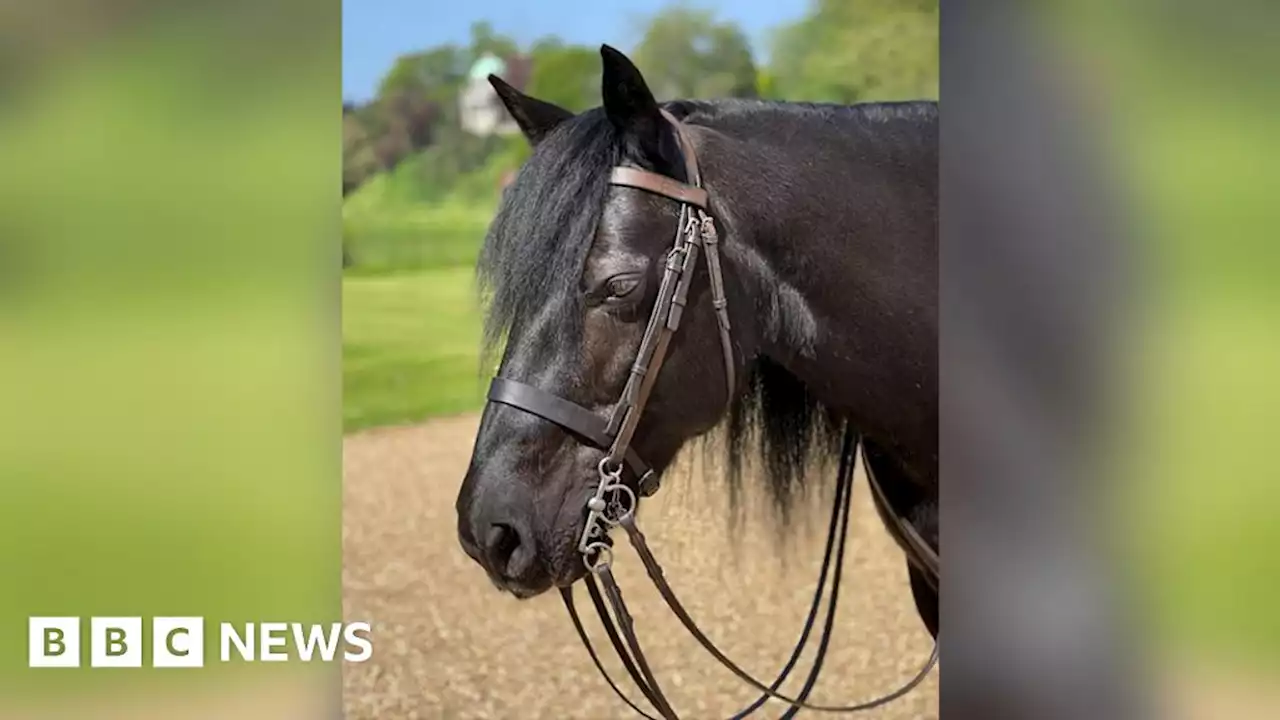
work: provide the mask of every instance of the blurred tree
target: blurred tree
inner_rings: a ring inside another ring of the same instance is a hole
[[[844,102],[936,98],[938,94],[938,0],[815,0],[809,16],[776,32],[772,42],[771,65],[774,80],[768,96],[781,99]]]
[[[584,46],[566,45],[558,41],[550,42],[542,41],[531,50],[532,74],[525,92],[540,99],[579,113],[600,104],[601,62],[598,50]]]
[[[389,120],[387,129],[376,138],[373,143],[374,155],[381,170],[386,171],[394,169],[413,149],[407,130],[399,119],[394,117]]]
[[[505,59],[519,54],[519,46],[512,38],[497,34],[489,21],[476,21],[470,27],[471,43],[469,50],[468,66],[473,63],[486,53]]]
[[[757,68],[747,37],[734,23],[719,20],[713,12],[679,4],[650,17],[642,27],[641,41],[631,54],[659,99],[737,97],[848,102],[936,97],[938,80],[938,0],[812,0],[808,16],[777,31],[771,41],[770,65]],[[377,173],[396,170],[388,182],[396,197],[428,203],[445,197],[478,198],[494,193],[504,177],[528,159],[530,149],[522,136],[478,138],[462,131],[459,122],[459,94],[475,61],[490,53],[507,63],[504,79],[531,95],[578,112],[600,104],[600,60],[597,48],[568,44],[554,36],[540,38],[523,53],[514,39],[497,33],[489,22],[476,22],[466,43],[441,45],[400,56],[384,76],[373,101],[343,107],[343,192],[347,195]]]
[[[383,96],[407,89],[415,89],[431,95],[435,90],[444,90],[459,83],[465,75],[467,54],[455,45],[443,45],[421,52],[406,54],[398,57],[379,85],[377,96]]]
[[[747,38],[735,23],[717,21],[712,11],[677,5],[659,12],[650,19],[641,41],[632,56],[655,95],[660,99],[735,97],[754,97],[757,93],[756,68]]]
[[[557,36],[549,35],[537,39],[533,43],[530,49],[530,55],[536,55],[541,52],[552,51],[566,47],[564,41]]]
[[[435,105],[435,122],[457,124],[456,97],[465,79],[469,63],[470,52],[454,45],[444,45],[423,52],[407,54],[398,58],[380,84],[377,94],[378,100],[406,95],[416,95]]]
[[[344,161],[364,163],[368,160],[359,150],[363,147],[370,147],[377,167],[385,170],[393,168],[410,153],[425,148],[433,141],[441,106],[429,100],[420,91],[412,89],[409,85],[402,85],[396,89],[363,106],[356,107],[344,106]],[[365,178],[364,165],[352,169],[351,178]],[[344,168],[344,186],[346,173]]]
[[[771,99],[776,99],[776,87],[777,83],[775,74],[768,68],[762,68],[757,71],[757,79],[756,83],[757,95],[762,98]]]
[[[424,93],[406,89],[380,99],[384,114],[390,118],[396,118],[406,134],[413,149],[422,149],[431,143],[433,126],[439,115],[439,105],[429,100]]]
[[[344,105],[343,122],[343,193],[344,197],[359,186],[378,170],[378,164],[369,136],[353,108]]]

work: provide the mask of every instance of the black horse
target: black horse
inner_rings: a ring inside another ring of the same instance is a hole
[[[732,329],[732,375],[724,365],[707,269],[697,267],[680,331],[674,335],[631,445],[657,471],[667,466],[687,442],[721,425],[727,430],[730,477],[737,484],[743,454],[752,443],[782,518],[813,460],[836,450],[844,422],[854,426],[892,512],[905,519],[935,552],[938,548],[938,108],[935,102],[872,103],[850,106],[739,100],[656,102],[639,71],[622,54],[603,46],[603,106],[578,115],[520,93],[496,78],[490,80],[535,151],[505,195],[485,242],[477,270],[488,292],[487,348],[506,342],[497,375],[532,385],[607,417],[628,380],[678,220],[677,202],[643,190],[609,184],[614,166],[633,166],[689,183],[675,130],[662,111],[680,120],[695,148],[721,241],[725,292]],[[523,599],[573,583],[585,574],[578,544],[602,452],[559,425],[509,406],[491,403],[485,411],[457,503],[460,543],[499,587]],[[937,637],[938,590],[910,564],[911,587],[923,622]],[[737,378],[730,401],[725,400],[725,376]]]

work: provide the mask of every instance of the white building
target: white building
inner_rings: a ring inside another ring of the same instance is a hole
[[[468,74],[468,79],[460,94],[460,123],[463,130],[475,135],[484,136],[496,134],[507,135],[518,131],[518,127],[508,113],[487,79],[491,73],[503,77],[507,70],[506,62],[491,54],[485,54],[474,63]]]

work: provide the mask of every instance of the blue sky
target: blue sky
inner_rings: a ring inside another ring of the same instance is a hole
[[[668,0],[343,0],[343,95],[346,100],[363,101],[372,96],[381,77],[400,54],[450,42],[467,44],[472,22],[487,19],[497,32],[512,36],[525,47],[538,37],[555,33],[567,42],[593,45],[608,43],[628,52],[640,37],[641,19],[672,3]],[[714,10],[720,19],[736,21],[752,40],[758,60],[765,56],[763,43],[770,29],[804,15],[809,0],[705,0],[691,4]]]

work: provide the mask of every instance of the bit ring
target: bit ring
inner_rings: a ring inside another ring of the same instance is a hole
[[[614,460],[614,467],[610,470],[609,465],[611,457],[606,455],[602,458],[598,464],[598,471],[602,478],[606,478],[617,479],[621,477],[622,469],[623,465],[621,460]]]
[[[600,512],[600,517],[611,527],[615,527],[633,514],[637,505],[637,499],[635,493],[627,486],[621,483],[615,483],[608,486],[605,490],[605,495],[614,494],[610,499],[599,498],[605,502],[604,507]],[[591,507],[590,501],[587,506]]]
[[[611,547],[606,543],[601,541],[597,541],[588,545],[585,550],[583,558],[585,566],[590,572],[598,574],[611,567],[613,560],[613,555]]]

